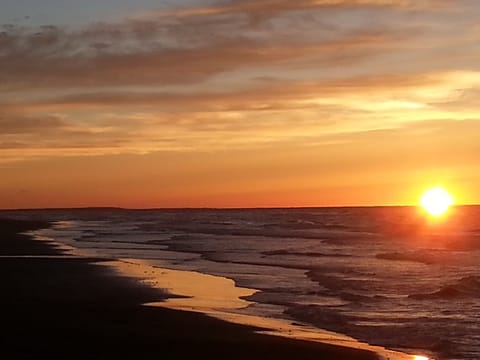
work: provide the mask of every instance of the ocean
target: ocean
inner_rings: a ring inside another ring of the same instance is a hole
[[[287,320],[350,336],[363,342],[387,348],[440,360],[466,359],[480,359],[480,206],[459,206],[451,209],[444,218],[433,219],[415,207],[311,208],[265,209],[202,209],[138,210],[110,209],[42,210],[4,212],[0,215],[21,218],[50,220],[56,222],[53,228],[36,234],[92,254],[117,259],[140,259],[151,265],[174,270],[191,271],[233,279],[238,286],[257,290],[246,298],[250,305],[241,311],[251,315]]]

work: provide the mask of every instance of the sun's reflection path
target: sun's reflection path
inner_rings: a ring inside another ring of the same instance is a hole
[[[434,360],[427,357],[418,355],[417,356],[416,354],[413,358],[413,360]]]

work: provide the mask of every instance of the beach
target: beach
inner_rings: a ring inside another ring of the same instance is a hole
[[[203,314],[142,305],[165,300],[168,295],[134,279],[120,276],[110,268],[101,264],[112,259],[79,257],[66,254],[53,245],[35,240],[19,233],[48,226],[48,223],[23,221],[0,220],[1,233],[0,264],[4,278],[2,285],[1,307],[4,312],[2,316],[1,354],[9,358],[41,355],[53,358],[68,358],[84,356],[107,358],[130,356],[141,358],[156,356],[167,358],[218,358],[225,357],[237,359],[378,359],[377,354],[358,349],[255,333],[255,328],[231,323],[209,317]]]

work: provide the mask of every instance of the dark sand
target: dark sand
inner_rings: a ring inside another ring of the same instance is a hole
[[[104,266],[97,265],[103,259],[58,257],[52,258],[47,256],[63,254],[52,245],[18,234],[18,232],[48,226],[44,223],[0,220],[0,269],[2,276],[0,298],[1,319],[0,354],[1,359],[32,358],[42,355],[51,358],[119,358],[184,359],[188,358],[235,359],[366,359],[378,359],[375,354],[361,350],[254,333],[254,328],[229,323],[196,313],[141,306],[147,302],[161,301],[166,295],[160,291],[145,286],[134,280],[120,277]],[[22,257],[30,254],[37,257]]]

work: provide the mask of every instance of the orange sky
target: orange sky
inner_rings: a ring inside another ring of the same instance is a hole
[[[112,1],[103,2],[102,18],[85,15],[85,21],[67,25],[73,15],[66,10],[53,19],[10,20],[4,14],[0,45],[0,208],[102,206],[143,207],[233,207],[416,204],[423,189],[440,184],[452,191],[457,203],[480,203],[480,166],[480,129],[478,96],[480,88],[480,3],[472,1],[344,0],[300,1],[270,0],[217,2],[197,0],[185,1],[182,7],[154,7],[143,0],[120,9]],[[21,9],[11,5],[10,12],[17,16]]]

